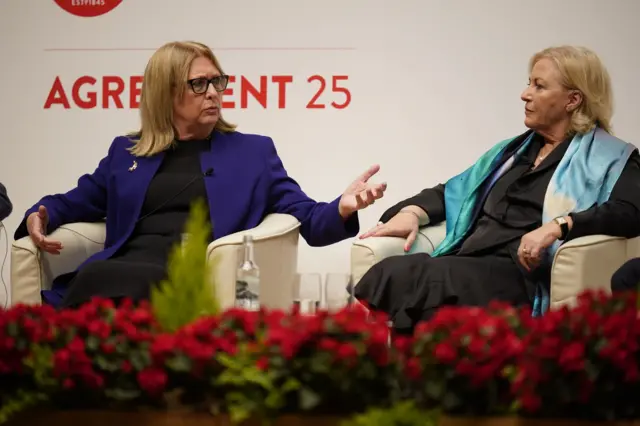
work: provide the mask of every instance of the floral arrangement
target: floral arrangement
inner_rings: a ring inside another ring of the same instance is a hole
[[[539,318],[533,318],[529,309],[517,309],[496,302],[486,309],[463,307],[446,307],[439,311],[432,320],[419,325],[412,341],[405,350],[405,372],[416,395],[424,406],[437,407],[449,415],[468,416],[520,415],[524,417],[617,420],[640,419],[640,406],[637,399],[640,394],[640,319],[635,292],[611,295],[600,292],[586,292],[579,297],[576,306],[554,310]]]
[[[364,310],[346,310],[333,314],[323,313],[312,316],[265,310],[254,312],[230,309],[217,316],[204,317],[171,333],[164,332],[156,322],[149,305],[133,306],[129,302],[116,307],[111,301],[96,299],[77,310],[56,311],[46,306],[34,307],[18,306],[0,315],[0,398],[9,403],[16,389],[21,389],[21,395],[32,395],[35,402],[50,400],[56,407],[129,409],[143,405],[166,409],[172,406],[195,410],[229,412],[234,420],[242,420],[251,416],[269,417],[285,413],[347,414],[362,411],[371,406],[384,406],[398,390],[399,362],[388,345],[389,331],[385,319],[368,316]]]
[[[112,301],[96,299],[78,309],[57,311],[45,306],[16,306],[0,313],[0,396],[3,416],[48,401],[56,407],[135,409],[143,407],[229,413],[235,421],[254,416],[268,418],[290,413],[345,416],[393,406],[404,400],[416,401],[420,408],[460,416],[516,415],[541,418],[640,419],[637,397],[640,393],[640,326],[635,293],[608,296],[598,293],[584,293],[574,308],[563,308],[533,319],[528,310],[493,304],[488,309],[444,307],[432,320],[419,325],[413,337],[390,339],[386,318],[356,308],[333,313],[322,312],[311,316],[290,312],[264,310],[253,312],[232,309],[197,319],[169,333],[158,323],[149,304],[115,306]]]

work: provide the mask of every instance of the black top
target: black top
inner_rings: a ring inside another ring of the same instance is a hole
[[[210,148],[210,139],[200,140],[179,141],[166,151],[163,161],[149,185],[137,224],[131,236],[113,257],[122,260],[143,261],[165,266],[171,249],[174,244],[181,242],[192,203],[199,198],[207,200],[206,188],[204,182],[205,177],[201,169],[199,153]]]
[[[506,173],[494,184],[470,233],[456,253],[460,255],[496,254],[517,259],[517,249],[522,236],[542,225],[542,208],[548,184],[560,160],[568,148],[569,142],[565,141],[551,152],[535,170],[531,170],[538,152],[543,142],[541,136],[536,136],[528,149],[510,170]],[[581,212],[569,214],[573,220],[573,226],[567,237],[566,241],[587,235],[602,234],[627,238],[640,236],[640,156],[636,150],[632,155],[613,189],[608,202]],[[417,205],[428,213],[431,225],[445,221],[444,184],[424,190],[418,194],[397,204],[385,212],[379,220],[386,222],[405,206]],[[506,159],[512,152],[505,152]]]
[[[558,146],[541,162],[537,168],[533,169],[537,155],[544,144],[543,138],[537,135],[530,144],[527,150],[502,177],[498,179],[489,193],[476,222],[469,235],[460,248],[457,254],[466,255],[483,252],[490,250],[496,254],[509,255],[510,251],[517,250],[520,238],[527,233],[536,229],[542,225],[542,216],[544,200],[547,188],[556,168],[567,149],[570,141],[564,141]]]

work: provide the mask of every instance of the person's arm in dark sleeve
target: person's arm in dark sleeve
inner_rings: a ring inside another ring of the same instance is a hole
[[[584,211],[570,214],[570,230],[567,236],[567,241],[573,239],[589,235],[605,235],[628,238],[634,238],[640,235],[640,156],[636,150],[629,159],[621,175],[613,189],[608,201],[599,206],[594,206]]]
[[[396,204],[383,213],[380,219],[383,223],[388,221],[402,209],[410,206],[414,206],[418,207],[425,212],[428,217],[427,223],[433,225],[437,224],[445,220],[445,209],[444,194],[445,188],[444,184],[440,184],[432,188],[428,188],[423,190],[419,193]],[[421,225],[426,224],[421,222]]]

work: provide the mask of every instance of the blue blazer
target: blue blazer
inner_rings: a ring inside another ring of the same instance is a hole
[[[201,153],[200,162],[203,173],[212,169],[212,174],[204,179],[213,230],[213,239],[255,227],[270,213],[284,213],[292,215],[301,222],[300,234],[310,246],[326,246],[356,235],[360,231],[357,212],[345,221],[338,213],[339,197],[328,203],[315,201],[306,195],[294,179],[288,176],[271,138],[237,132],[223,133],[215,131],[209,152]],[[28,235],[25,219],[41,205],[46,207],[49,215],[48,234],[66,223],[103,221],[106,217],[106,237],[104,249],[87,259],[78,269],[93,261],[108,259],[124,244],[132,233],[140,213],[147,189],[164,157],[164,152],[148,157],[136,157],[126,149],[133,145],[129,138],[122,136],[113,141],[106,157],[102,159],[94,172],[81,176],[75,188],[66,193],[46,196],[27,211],[14,236],[15,240]],[[63,297],[65,283],[54,280],[53,294],[43,295],[47,301],[54,304]],[[135,161],[138,165],[130,171]]]

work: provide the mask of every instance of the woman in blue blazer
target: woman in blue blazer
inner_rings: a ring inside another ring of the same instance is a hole
[[[317,202],[308,197],[287,173],[269,137],[239,133],[221,117],[222,94],[229,81],[212,51],[203,44],[191,42],[174,42],[161,47],[152,57],[146,67],[140,105],[141,129],[137,133],[116,138],[94,172],[81,177],[76,187],[67,193],[46,196],[27,211],[15,234],[16,239],[29,235],[41,250],[58,254],[63,248],[60,242],[49,239],[46,235],[65,223],[106,220],[105,249],[86,260],[75,272],[57,278],[51,291],[43,291],[43,302],[63,307],[76,306],[96,296],[118,299],[128,297],[137,300],[148,299],[151,285],[165,279],[168,254],[172,246],[180,240],[192,201],[200,197],[207,200],[214,239],[257,226],[268,213],[286,213],[295,216],[301,223],[301,234],[310,246],[325,246],[356,235],[360,229],[356,212],[383,196],[387,184],[372,184],[367,181],[380,167],[373,166],[351,184],[342,195],[329,203]]]

